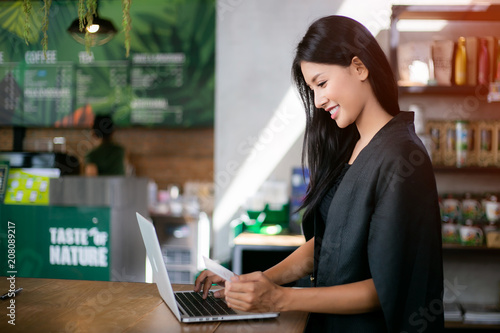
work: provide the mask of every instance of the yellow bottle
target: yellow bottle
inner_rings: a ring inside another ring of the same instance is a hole
[[[467,82],[467,74],[466,76],[467,68],[467,60],[465,42],[465,37],[460,37],[458,41],[455,58],[455,85],[465,85]]]

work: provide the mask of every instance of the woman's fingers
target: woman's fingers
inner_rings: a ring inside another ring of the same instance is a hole
[[[224,298],[225,296],[225,289],[220,289],[216,291],[214,291],[214,297],[219,298]]]
[[[226,295],[225,299],[228,306],[234,309],[249,312],[269,312],[276,311],[276,306],[275,301],[273,297],[269,297],[265,294],[253,293],[249,293],[233,292],[226,290]]]
[[[279,297],[280,287],[271,282],[262,272],[254,272],[256,273],[245,274],[226,282],[225,295],[226,302],[232,308],[244,311],[257,312],[263,312],[274,311],[278,308],[277,301]]]
[[[208,293],[213,284],[215,283],[219,285],[223,285],[224,281],[225,280],[216,275],[212,272],[208,270],[203,270],[195,281],[194,291],[198,292],[203,291],[203,296],[201,296],[205,299],[208,295]],[[219,297],[224,297],[224,293],[222,291],[222,296]],[[219,290],[219,295],[221,295],[221,293]]]
[[[201,272],[197,278],[196,278],[194,287],[194,291],[197,292],[201,290],[201,287],[205,280],[209,272],[210,271],[205,270]]]
[[[228,306],[229,307],[235,310],[246,311],[244,312],[249,312],[251,311],[249,303],[242,301],[238,299],[232,298],[227,298],[226,296],[226,302]]]
[[[203,285],[203,296],[202,294],[203,299],[207,299],[206,298],[210,289],[211,288],[214,281],[212,276],[209,277],[208,276]]]

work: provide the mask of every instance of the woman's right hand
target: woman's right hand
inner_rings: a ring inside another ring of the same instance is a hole
[[[206,298],[210,289],[214,283],[220,286],[224,286],[225,280],[212,272],[208,270],[203,270],[200,274],[195,281],[194,292],[200,292],[203,288],[203,299],[207,299]],[[213,293],[216,298],[224,298],[225,294],[224,289],[220,289]]]

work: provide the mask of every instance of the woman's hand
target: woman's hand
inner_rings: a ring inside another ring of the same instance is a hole
[[[200,274],[195,281],[194,291],[197,292],[201,291],[203,287],[203,299],[207,299],[206,298],[213,283],[215,283],[220,286],[224,286],[225,280],[212,272],[208,270],[203,270]],[[219,291],[214,292],[214,296],[217,298],[224,298],[224,289],[217,290]]]
[[[248,274],[232,277],[230,281],[226,281],[225,286],[225,299],[228,306],[234,309],[250,312],[275,312],[282,311],[285,303],[284,299],[286,292],[286,288],[279,286],[275,284],[261,272],[254,272]]]

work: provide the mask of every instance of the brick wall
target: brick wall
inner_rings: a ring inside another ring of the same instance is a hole
[[[159,189],[166,189],[168,184],[182,185],[187,181],[196,181],[209,182],[213,181],[214,132],[212,128],[192,129],[122,128],[117,130],[114,136],[114,140],[126,148],[130,164],[134,169],[137,176],[152,178],[157,182]],[[68,153],[77,157],[83,163],[84,155],[100,142],[91,135],[91,130],[83,129],[30,128],[26,132],[26,141],[33,141],[37,139],[51,138],[60,136],[66,138],[66,149]],[[12,151],[13,130],[7,127],[0,127],[0,151]]]
[[[13,132],[12,128],[8,128],[0,127],[0,151],[11,151],[13,148]]]

